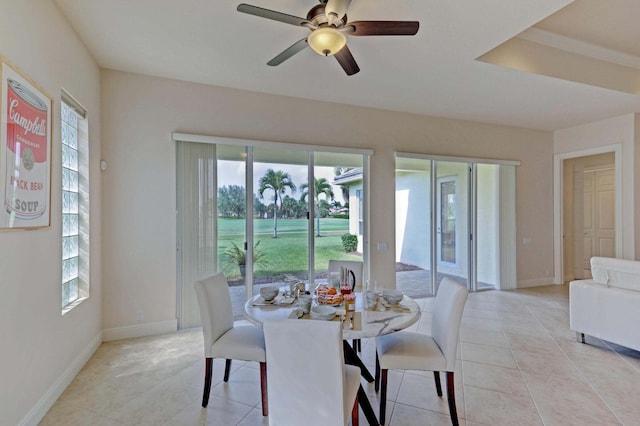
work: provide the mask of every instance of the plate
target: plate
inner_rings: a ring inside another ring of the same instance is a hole
[[[252,304],[252,306],[287,306],[292,304],[296,301],[295,297],[286,297],[279,295],[275,299],[268,301],[264,300],[262,297],[258,297]]]

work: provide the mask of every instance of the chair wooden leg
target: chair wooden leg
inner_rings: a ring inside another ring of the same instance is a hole
[[[213,358],[205,358],[205,379],[204,386],[202,403],[202,407],[207,407],[209,398],[212,378],[212,370]]]
[[[352,409],[351,420],[351,425],[354,426],[358,426],[359,424],[359,409],[358,398],[358,394],[356,393],[355,401]]]
[[[437,393],[438,397],[442,397],[442,393],[440,377],[439,371],[434,371],[434,377],[436,388]]]
[[[457,426],[459,425],[456,406],[454,386],[454,372],[446,372],[447,382],[447,396],[450,414],[451,420],[453,426]]]
[[[261,384],[262,412],[263,416],[268,416],[268,404],[267,381],[267,368],[265,362],[260,362],[260,378]]]
[[[229,378],[230,371],[232,359],[226,359],[224,377],[224,382],[228,382]]]
[[[353,339],[352,342],[352,346],[353,350],[357,352],[361,352],[361,340],[359,339]]]
[[[376,357],[375,376],[375,391],[378,392],[379,392],[380,388],[380,367],[379,360],[377,352],[376,353]]]
[[[386,418],[386,409],[387,387],[387,379],[388,369],[381,369],[381,387],[380,400],[379,421],[380,425],[384,425]]]

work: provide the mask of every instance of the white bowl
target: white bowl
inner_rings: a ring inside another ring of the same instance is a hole
[[[279,293],[279,287],[268,286],[266,287],[261,287],[259,290],[261,297],[266,301],[270,301],[274,299]]]
[[[388,304],[394,305],[398,304],[403,298],[403,292],[399,290],[386,290],[384,291],[383,292],[383,297]]]
[[[320,320],[331,320],[335,317],[336,313],[336,309],[330,306],[324,305],[317,305],[312,307],[310,311],[310,315],[311,319]]]

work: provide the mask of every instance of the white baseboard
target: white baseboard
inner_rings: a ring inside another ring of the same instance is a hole
[[[38,424],[61,395],[86,363],[102,343],[102,332],[99,332],[76,357],[68,366],[64,371],[33,407],[29,411],[25,417],[20,421],[19,425],[29,426]]]
[[[124,339],[140,337],[175,332],[177,331],[177,319],[172,320],[157,322],[107,329],[103,330],[103,341],[105,342]]]
[[[539,278],[535,279],[525,280],[518,281],[517,287],[518,289],[523,288],[535,287],[551,285],[555,285],[554,278],[552,277],[547,277],[545,278]]]

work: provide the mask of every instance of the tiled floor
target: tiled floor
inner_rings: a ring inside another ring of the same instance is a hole
[[[493,291],[470,294],[464,313],[456,378],[457,404],[461,425],[640,425],[640,353],[588,338],[588,345],[577,343],[568,323],[568,290],[565,285],[504,292]],[[43,420],[41,425],[266,425],[269,421],[261,416],[258,366],[254,363],[234,362],[229,384],[222,383],[223,361],[215,360],[212,394],[208,408],[200,407],[204,370],[202,335],[198,329],[173,334],[106,343],[102,345]],[[450,425],[446,400],[436,397],[432,373],[390,371],[387,423],[392,426],[411,425]],[[429,331],[433,298],[417,300],[423,309],[422,319],[411,328],[418,331]],[[363,340],[363,360],[373,370],[375,355],[374,340]],[[378,401],[372,384],[364,382],[364,386],[377,413]],[[367,420],[361,415],[361,425]]]

